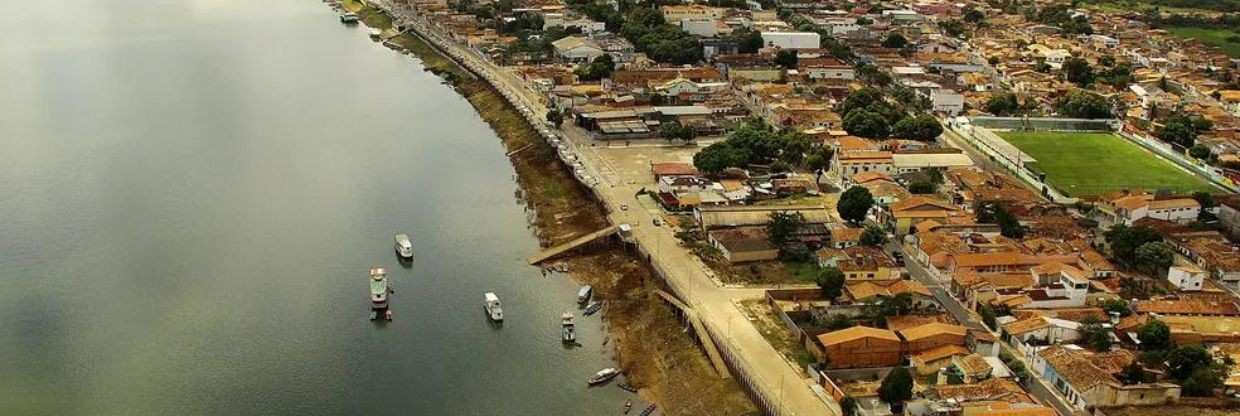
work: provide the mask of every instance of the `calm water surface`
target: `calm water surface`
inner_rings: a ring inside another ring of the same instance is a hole
[[[610,364],[597,316],[580,320],[581,348],[567,350],[558,343],[558,314],[573,307],[575,285],[563,278],[545,278],[522,260],[539,249],[515,194],[514,174],[495,135],[466,102],[411,60],[368,41],[364,29],[341,26],[327,7],[315,0],[57,0],[25,2],[0,14],[0,330],[0,415],[224,415],[301,414],[501,415],[618,413],[627,394],[613,386],[586,391],[584,379]],[[385,326],[367,322],[366,270],[375,265],[387,267],[393,280],[395,321]],[[508,322],[499,330],[488,325],[480,306],[484,291],[495,291],[505,300]],[[417,259],[411,268],[399,266],[392,249],[393,232],[413,234]]]

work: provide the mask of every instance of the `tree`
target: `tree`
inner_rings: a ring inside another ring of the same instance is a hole
[[[859,240],[862,245],[875,247],[879,247],[886,243],[887,238],[886,233],[879,227],[872,225],[867,225],[864,229]]]
[[[878,390],[879,398],[883,401],[890,404],[899,404],[912,398],[912,393],[913,381],[911,376],[905,368],[901,367],[897,367],[889,373],[882,381]]]
[[[992,307],[987,304],[981,304],[979,308],[979,313],[981,317],[984,324],[991,329],[997,329],[996,315]]]
[[[1128,302],[1126,300],[1119,298],[1109,299],[1102,302],[1102,309],[1109,314],[1118,314],[1122,317],[1130,315],[1131,313]]]
[[[986,111],[997,116],[1007,116],[1017,114],[1022,110],[1017,96],[1012,93],[1001,93],[992,96],[986,103]]]
[[[928,114],[921,114],[914,117],[906,117],[895,124],[892,130],[892,134],[897,137],[921,141],[934,141],[944,130],[936,118]]]
[[[1094,119],[1097,118],[1107,118],[1111,117],[1111,106],[1106,99],[1099,95],[1082,90],[1075,90],[1059,98],[1056,102],[1056,110],[1062,115],[1069,117]]]
[[[750,156],[746,150],[733,147],[726,142],[720,142],[708,146],[693,156],[693,160],[694,166],[699,170],[708,174],[717,174],[730,167],[735,167],[744,166],[748,161]]]
[[[846,282],[845,275],[837,267],[827,267],[820,270],[816,278],[816,282],[820,288],[824,297],[828,299],[835,299],[842,295],[843,288]]]
[[[1025,231],[1024,227],[1019,222],[1019,220],[1009,213],[1002,205],[994,204],[994,218],[996,223],[1000,226],[1001,235],[1005,237],[1017,239],[1023,238]]]
[[[910,184],[908,188],[909,192],[916,194],[934,194],[937,190],[937,186],[933,183],[926,181],[917,181]]]
[[[1213,197],[1211,193],[1202,191],[1192,193],[1192,198],[1198,202],[1203,210],[1216,207],[1217,203]]]
[[[671,123],[663,124],[660,128],[659,135],[669,141],[678,140],[687,143],[692,142],[696,136],[696,130],[692,127],[688,126],[684,126],[678,123],[673,122]]]
[[[729,39],[738,42],[738,50],[740,53],[749,54],[758,52],[764,45],[760,32],[746,29],[742,30],[738,30],[729,35]]]
[[[883,101],[883,96],[882,92],[875,88],[871,87],[864,87],[849,93],[840,105],[838,112],[846,115],[855,110],[864,109]]]
[[[1197,370],[1211,366],[1214,362],[1212,355],[1203,347],[1199,345],[1191,345],[1177,348],[1169,353],[1166,358],[1168,374],[1173,379],[1182,381],[1189,378]]]
[[[874,204],[873,198],[868,189],[859,186],[855,186],[845,191],[841,196],[837,204],[837,211],[844,220],[857,224],[864,221],[868,212]]]
[[[887,120],[880,114],[863,109],[859,109],[847,113],[843,121],[843,127],[849,133],[861,137],[876,139],[886,138],[889,134],[889,128]]]
[[[792,69],[797,67],[798,61],[797,51],[793,50],[781,50],[776,53],[774,60],[774,63],[787,69]]]
[[[770,220],[766,227],[769,239],[772,244],[782,249],[792,240],[795,233],[805,225],[805,218],[801,213],[795,212],[775,211],[768,216]]]
[[[1169,349],[1172,345],[1169,327],[1164,323],[1156,319],[1152,319],[1138,329],[1138,339],[1141,343],[1143,350],[1150,351],[1159,351]]]
[[[1145,370],[1143,366],[1141,365],[1139,360],[1133,360],[1129,365],[1125,366],[1121,373],[1117,377],[1125,384],[1137,384],[1146,382]]]
[[[825,171],[829,170],[833,154],[833,151],[828,147],[821,147],[816,149],[806,156],[804,161],[807,168],[815,172],[816,176],[816,182],[820,181],[821,177]]]
[[[546,120],[551,123],[557,128],[561,126],[563,122],[563,114],[556,110],[552,109],[547,112],[546,116]]]
[[[1224,372],[1216,366],[1211,366],[1195,370],[1187,379],[1181,383],[1183,390],[1183,394],[1189,396],[1206,397],[1214,395],[1214,391],[1222,385]]]
[[[1092,68],[1088,62],[1082,58],[1073,57],[1066,60],[1063,64],[1062,68],[1067,80],[1081,87],[1085,87],[1092,83],[1095,77]]]
[[[615,67],[613,58],[608,54],[603,54],[592,61],[587,65],[578,68],[575,72],[579,79],[586,81],[596,81],[610,76]]]
[[[885,48],[896,49],[901,49],[908,45],[908,40],[898,33],[892,33],[887,36],[882,42],[882,46]]]
[[[1154,229],[1142,226],[1132,227],[1121,224],[1112,227],[1104,233],[1105,240],[1110,246],[1112,255],[1116,258],[1129,264],[1136,264],[1136,254],[1137,248],[1149,242],[1162,241],[1162,237]]]
[[[857,400],[851,396],[845,396],[840,402],[841,411],[843,416],[857,416],[857,411],[859,406]]]
[[[1082,340],[1089,348],[1099,352],[1109,351],[1112,345],[1111,332],[1102,325],[1102,321],[1095,317],[1091,316],[1085,319],[1082,323],[1081,332]]]
[[[1134,255],[1136,264],[1146,269],[1150,274],[1159,275],[1164,270],[1171,266],[1174,258],[1174,250],[1166,243],[1159,241],[1151,241],[1143,244],[1137,248]]]
[[[1208,147],[1200,144],[1196,144],[1189,149],[1189,155],[1195,158],[1204,160],[1209,159],[1211,155],[1211,151]]]
[[[976,24],[983,21],[985,17],[984,13],[970,6],[964,9],[963,15],[963,19],[967,22]]]
[[[1200,117],[1191,117],[1181,114],[1176,114],[1166,118],[1163,122],[1163,126],[1155,133],[1159,139],[1170,143],[1174,143],[1184,147],[1193,147],[1197,137],[1201,133],[1208,131],[1212,128],[1212,123]]]

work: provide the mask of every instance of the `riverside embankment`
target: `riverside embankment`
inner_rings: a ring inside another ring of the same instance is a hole
[[[755,413],[756,409],[733,379],[719,377],[675,313],[653,293],[662,285],[646,264],[620,247],[594,247],[562,260],[574,280],[593,285],[600,297],[609,301],[603,314],[615,355],[628,380],[639,388],[642,398],[658,403],[663,414],[682,415],[739,415]],[[483,78],[470,73],[414,33],[403,33],[387,39],[390,44],[417,57],[426,69],[441,76],[474,106],[483,120],[490,124],[502,141],[516,171],[522,199],[527,206],[531,228],[544,246],[552,246],[606,226],[608,219],[606,211],[590,189],[581,183],[561,160],[557,152],[506,98]],[[355,3],[354,9],[367,21],[385,30],[388,18],[378,16],[375,8]]]

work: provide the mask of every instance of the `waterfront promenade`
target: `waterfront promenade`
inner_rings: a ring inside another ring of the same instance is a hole
[[[759,406],[774,415],[839,415],[838,406],[772,347],[736,304],[739,300],[759,298],[764,294],[762,290],[726,288],[711,278],[704,264],[694,255],[679,245],[672,229],[653,225],[654,215],[642,209],[620,210],[620,205],[640,207],[636,192],[649,185],[621,179],[616,169],[594,148],[592,139],[579,129],[567,123],[563,129],[553,129],[572,149],[594,181],[588,183],[608,209],[610,222],[614,224],[632,224],[634,240],[648,256],[651,263],[664,277],[675,294],[696,311],[708,331],[738,373],[738,379],[759,396]],[[375,4],[389,11],[401,26],[413,30],[463,65],[486,79],[525,114],[538,129],[547,129],[540,121],[547,110],[541,97],[510,72],[492,63],[475,51],[450,40],[440,30],[408,8],[387,1]]]

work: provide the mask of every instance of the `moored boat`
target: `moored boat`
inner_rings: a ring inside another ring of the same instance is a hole
[[[615,368],[606,368],[599,371],[594,375],[588,379],[588,385],[594,386],[605,383],[617,377],[621,372]]]
[[[340,19],[341,23],[348,24],[355,24],[359,22],[359,16],[355,13],[349,12],[340,15],[339,19]]]
[[[390,291],[386,277],[386,273],[384,269],[380,267],[374,267],[370,269],[370,296],[372,309],[377,310],[388,309],[388,298]]]
[[[394,236],[395,245],[394,248],[400,257],[407,259],[412,259],[413,255],[413,249],[410,237],[407,234],[401,233]]]
[[[577,296],[577,301],[579,305],[586,305],[592,296],[592,286],[588,285],[583,285],[585,286],[580,287]]]
[[[373,28],[369,30],[369,35],[371,39],[376,40],[380,39],[380,38],[382,34],[382,30],[375,28]]]
[[[583,312],[583,315],[590,316],[602,309],[602,303],[597,301],[593,301],[587,306]]]
[[[562,341],[565,343],[575,343],[575,328],[574,317],[572,313],[566,312],[561,316],[562,330]]]
[[[497,295],[492,292],[488,292],[484,294],[484,310],[487,312],[488,316],[492,321],[499,322],[503,321],[504,317],[501,303]]]

